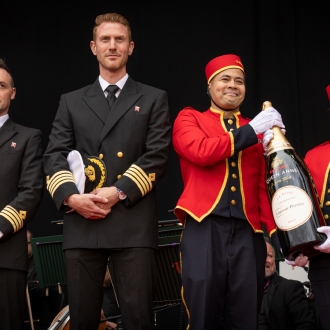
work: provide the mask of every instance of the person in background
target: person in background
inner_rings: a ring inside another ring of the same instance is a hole
[[[43,187],[42,148],[40,130],[22,126],[12,121],[8,114],[11,102],[16,97],[16,90],[11,72],[5,62],[0,58],[0,157],[1,161],[0,188],[0,330],[19,330],[24,328],[24,320],[27,301],[26,296],[28,261],[28,252],[26,230],[26,224],[32,220],[41,202]]]
[[[278,275],[276,268],[275,257],[275,251],[269,240],[265,238],[267,249],[267,255],[265,265],[265,277],[264,292],[261,309],[259,314],[258,325],[258,330],[304,330],[317,330],[316,316],[311,304],[306,295],[304,286],[301,282],[294,280],[290,280]]]
[[[262,222],[273,239],[276,228],[266,190],[265,181],[265,163],[262,143],[263,133],[275,126],[284,127],[280,114],[273,107],[261,112],[252,120],[245,118],[241,113],[240,108],[245,97],[245,71],[240,57],[231,53],[212,59],[206,66],[207,92],[210,98],[210,108],[202,113],[189,106],[180,111],[173,125],[173,147],[179,158],[184,188],[175,208],[175,214],[185,226],[180,244],[182,283],[182,297],[185,307],[185,320],[187,329],[218,329],[223,315],[225,328],[257,330],[258,314],[262,301],[264,277],[264,262],[266,254]]]
[[[47,178],[47,188],[59,211],[64,211],[63,246],[65,252],[67,285],[70,314],[70,330],[92,330],[98,328],[103,297],[103,283],[108,257],[111,256],[123,326],[124,330],[139,329],[153,329],[153,298],[156,281],[156,259],[158,244],[156,187],[165,174],[169,157],[171,137],[167,95],[165,91],[135,81],[126,73],[126,63],[134,48],[130,26],[126,18],[116,13],[107,13],[96,17],[92,40],[89,45],[99,64],[99,76],[93,84],[62,96],[44,156],[44,168]],[[101,181],[92,191],[80,190],[80,186],[75,179],[67,158],[72,152],[85,160],[93,159],[93,163],[86,167],[86,182],[95,180],[94,171],[97,166],[101,169]]]

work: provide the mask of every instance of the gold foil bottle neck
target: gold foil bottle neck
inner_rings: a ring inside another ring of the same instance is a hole
[[[273,131],[274,135],[273,139],[271,139],[268,145],[268,149],[267,156],[268,156],[274,152],[281,150],[290,149],[294,149],[286,138],[285,136],[279,127],[275,126],[274,127],[270,129]],[[268,109],[266,108],[272,107],[272,103],[270,101],[266,101],[263,103],[262,110]]]

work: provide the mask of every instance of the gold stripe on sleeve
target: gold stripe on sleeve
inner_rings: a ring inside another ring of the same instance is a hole
[[[146,193],[147,193],[152,190],[152,183],[150,179],[146,173],[138,166],[134,164],[122,175],[129,177],[137,186],[140,190],[143,197]]]
[[[138,180],[135,179],[135,177],[126,172],[122,175],[129,177],[138,187],[139,188],[142,195],[143,196],[145,195],[145,191],[143,187],[141,185]]]
[[[70,182],[74,183],[75,185],[75,181],[71,172],[69,171],[58,171],[60,172],[56,172],[50,179],[47,185],[47,189],[53,198],[55,192],[58,188],[60,186],[65,183]]]
[[[143,179],[147,185],[148,187],[149,185],[149,190],[148,190],[149,192],[152,188],[152,183],[148,175],[138,166],[134,164],[131,167],[131,168],[136,170],[140,175]]]
[[[16,209],[9,205],[7,205],[0,213],[0,215],[7,219],[11,224],[13,226],[14,232],[16,232],[23,227],[24,223]]]

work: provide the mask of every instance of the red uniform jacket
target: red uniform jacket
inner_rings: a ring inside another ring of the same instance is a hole
[[[264,223],[267,230],[270,235],[274,232],[276,227],[273,217],[266,189],[265,174],[265,164],[262,145],[258,141],[251,126],[243,128],[249,121],[241,116],[239,112],[235,114],[237,129],[231,133],[227,131],[223,118],[223,112],[212,108],[202,113],[190,108],[184,108],[178,115],[174,123],[173,132],[173,143],[175,151],[179,156],[184,189],[175,208],[175,214],[183,224],[187,213],[199,222],[212,212],[221,198],[227,182],[230,164],[228,158],[238,153],[238,169],[244,214],[255,232],[263,232],[262,223]]]
[[[328,181],[330,166],[329,156],[330,154],[330,141],[328,141],[318,146],[317,146],[309,151],[307,153],[304,160],[310,171],[315,183],[316,187],[320,200],[320,206],[324,214],[324,218],[329,221],[330,205],[330,189]]]

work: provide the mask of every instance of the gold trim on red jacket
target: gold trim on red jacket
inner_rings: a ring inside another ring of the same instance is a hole
[[[227,131],[223,118],[223,111],[211,108],[204,112],[197,111],[192,108],[186,108],[178,114],[173,127],[173,143],[174,149],[179,156],[184,189],[178,201],[174,212],[183,224],[187,213],[195,220],[200,222],[213,211],[219,202],[228,181],[229,171],[229,159],[235,152],[234,134]],[[257,143],[238,152],[238,166],[240,185],[244,214],[255,232],[264,232],[261,223],[265,224],[268,233],[273,233],[276,228],[266,190],[264,157],[261,143]],[[247,124],[249,120],[242,117],[239,111],[235,115],[237,128]]]

